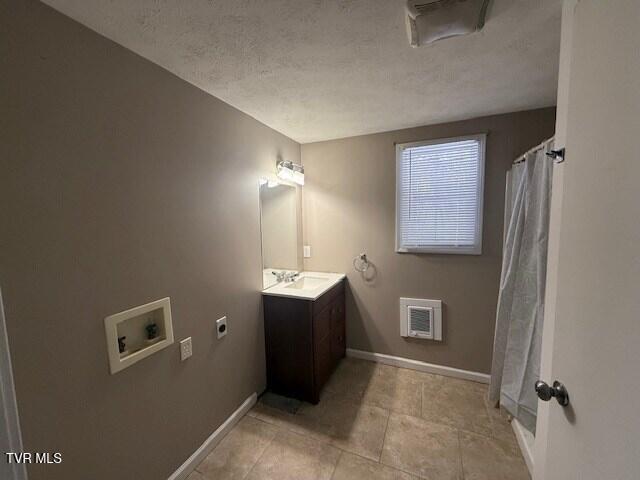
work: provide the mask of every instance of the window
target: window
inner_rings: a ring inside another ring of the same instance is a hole
[[[482,239],[482,214],[484,170],[485,134],[465,137],[401,144],[396,146],[396,252],[415,252],[481,254]]]

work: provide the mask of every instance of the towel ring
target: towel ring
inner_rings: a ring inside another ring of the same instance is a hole
[[[366,272],[369,268],[370,266],[370,262],[369,262],[365,253],[361,253],[353,259],[353,263],[354,269],[358,272],[362,273]]]

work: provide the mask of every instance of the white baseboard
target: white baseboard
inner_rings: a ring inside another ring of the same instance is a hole
[[[238,409],[232,413],[222,425],[206,439],[202,445],[167,479],[169,480],[183,480],[187,478],[199,464],[215,447],[245,414],[250,410],[257,400],[257,394],[253,393],[250,397],[246,399]]]
[[[519,446],[531,476],[533,476],[534,457],[533,456],[533,441],[527,439],[533,435],[523,427],[518,420],[514,418],[511,422],[511,425],[516,437]]]
[[[477,372],[469,371],[446,366],[438,365],[410,359],[383,354],[352,349],[347,348],[345,354],[349,357],[362,359],[393,366],[421,371],[429,373],[463,379],[488,384],[490,381],[490,375]]]

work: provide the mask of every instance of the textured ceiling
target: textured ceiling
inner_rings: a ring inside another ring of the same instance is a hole
[[[483,32],[414,49],[409,46],[405,29],[403,0],[83,0],[44,0],[49,5],[292,138],[303,143],[545,106],[555,105],[558,65],[561,0],[493,0]]]

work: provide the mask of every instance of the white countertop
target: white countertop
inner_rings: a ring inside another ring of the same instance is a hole
[[[262,295],[276,296],[302,299],[309,300],[315,300],[336,285],[345,278],[345,274],[337,273],[315,272],[305,272],[300,273],[294,282],[281,282],[262,291]]]

